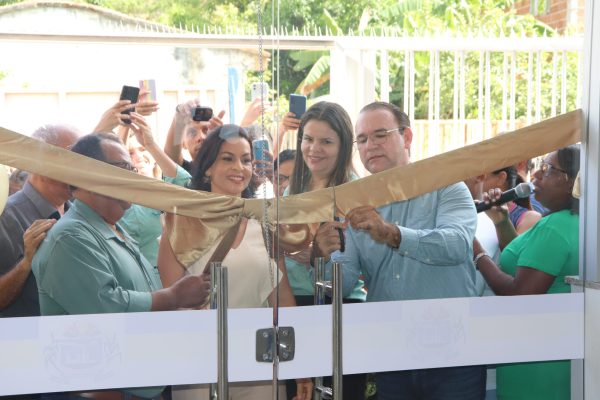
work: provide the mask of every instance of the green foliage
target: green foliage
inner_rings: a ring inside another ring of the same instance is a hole
[[[177,27],[232,26],[256,30],[259,6],[263,17],[262,22],[265,27],[277,25],[277,21],[290,32],[296,28],[301,34],[305,29],[312,35],[318,28],[324,34],[344,35],[350,31],[356,34],[360,32],[379,34],[384,30],[393,29],[408,36],[469,35],[520,37],[551,36],[555,34],[550,28],[530,15],[517,15],[513,8],[514,0],[329,0],[325,3],[315,0],[288,0],[279,2],[279,10],[271,9],[276,2],[249,0],[77,0],[82,2],[112,9],[136,17]],[[279,91],[284,95],[300,91],[312,98],[329,93],[329,52],[282,50],[270,53],[272,62],[277,60],[279,67]],[[415,82],[415,118],[427,118],[429,105],[429,52],[417,52],[414,58],[416,71]],[[465,112],[467,118],[478,118],[479,66],[479,52],[466,52],[465,57],[466,74],[465,78],[466,92]],[[454,53],[440,52],[441,118],[453,118]],[[491,53],[491,78],[492,120],[502,117],[502,89],[511,83],[504,81],[503,57],[502,53]],[[404,101],[404,53],[389,52],[391,101],[401,106]],[[517,59],[516,98],[517,116],[525,116],[527,107],[528,56],[520,54]],[[553,54],[547,52],[544,56],[541,85],[543,116],[550,115],[552,86],[551,78]],[[574,108],[578,68],[576,55],[568,54],[568,109]],[[265,80],[275,87],[270,78],[271,68],[265,65]],[[15,3],[20,0],[0,0],[0,6]],[[257,73],[249,73],[250,82],[257,80]]]

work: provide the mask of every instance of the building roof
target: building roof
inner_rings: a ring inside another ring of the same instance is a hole
[[[113,33],[156,32],[184,33],[185,31],[164,24],[160,24],[137,18],[109,9],[92,5],[67,1],[28,1],[0,7],[0,19],[3,32],[22,33],[38,33],[42,31],[46,33],[73,33],[80,34],[84,33],[105,34]],[[66,18],[70,18],[68,24],[58,23]],[[57,23],[48,23],[52,21]]]

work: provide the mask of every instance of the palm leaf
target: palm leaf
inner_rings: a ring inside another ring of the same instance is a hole
[[[334,35],[343,35],[343,31],[339,26],[335,20],[331,15],[327,9],[323,9],[323,14],[322,18],[326,26],[331,30]]]
[[[290,58],[295,61],[293,68],[294,71],[301,71],[306,69],[314,65],[326,52],[320,51],[306,51],[299,50],[295,51],[290,51]]]
[[[310,94],[312,92],[329,80],[330,59],[330,55],[322,55],[315,63],[304,79],[300,84],[296,90],[299,93],[306,95]]]

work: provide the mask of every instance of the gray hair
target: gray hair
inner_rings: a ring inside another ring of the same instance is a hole
[[[61,140],[61,136],[66,132],[79,136],[79,130],[71,125],[65,124],[45,124],[38,128],[32,133],[31,137],[51,145],[60,146],[62,141]]]

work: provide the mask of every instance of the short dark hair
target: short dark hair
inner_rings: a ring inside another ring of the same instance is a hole
[[[104,162],[108,161],[107,160],[101,145],[103,141],[112,141],[123,145],[123,143],[118,136],[112,133],[92,133],[94,134],[89,134],[82,137],[72,146],[71,151],[78,154]]]
[[[397,122],[400,127],[410,127],[410,122],[409,118],[406,113],[397,106],[391,103],[385,102],[377,101],[369,104],[365,106],[361,109],[359,113],[383,109],[389,111],[393,115]]]
[[[213,130],[208,134],[194,160],[192,168],[193,172],[190,188],[196,190],[211,192],[211,183],[206,174],[207,170],[215,163],[221,147],[226,140],[236,138],[242,138],[248,141],[252,154],[252,142],[249,135],[244,128],[234,125],[227,124],[227,125],[220,126]],[[255,180],[251,179],[248,187],[243,190],[242,194],[242,198],[251,198],[255,196],[256,186]]]
[[[574,144],[557,150],[557,158],[560,169],[561,168],[565,171],[569,179],[574,181],[580,169],[580,144]],[[571,195],[570,206],[571,212],[574,214],[579,214],[579,200]]]
[[[290,194],[299,194],[307,191],[309,184],[312,179],[312,175],[301,154],[301,147],[305,125],[312,120],[317,120],[327,123],[337,134],[340,140],[340,147],[336,163],[337,167],[329,178],[327,187],[338,185],[349,182],[354,171],[352,163],[353,137],[354,139],[352,124],[349,116],[342,106],[336,103],[321,101],[310,107],[302,116],[297,135],[297,142],[295,163],[293,175],[290,180],[289,191]]]
[[[277,158],[274,162],[274,169],[275,173],[278,170],[279,164],[289,161],[294,161],[296,157],[296,151],[292,149],[285,149],[280,152]]]
[[[120,138],[113,133],[92,133],[82,137],[72,146],[71,151],[78,154],[104,162],[108,162],[102,148],[102,142],[107,141],[112,141],[124,145]],[[74,186],[70,186],[71,191],[78,189]]]

